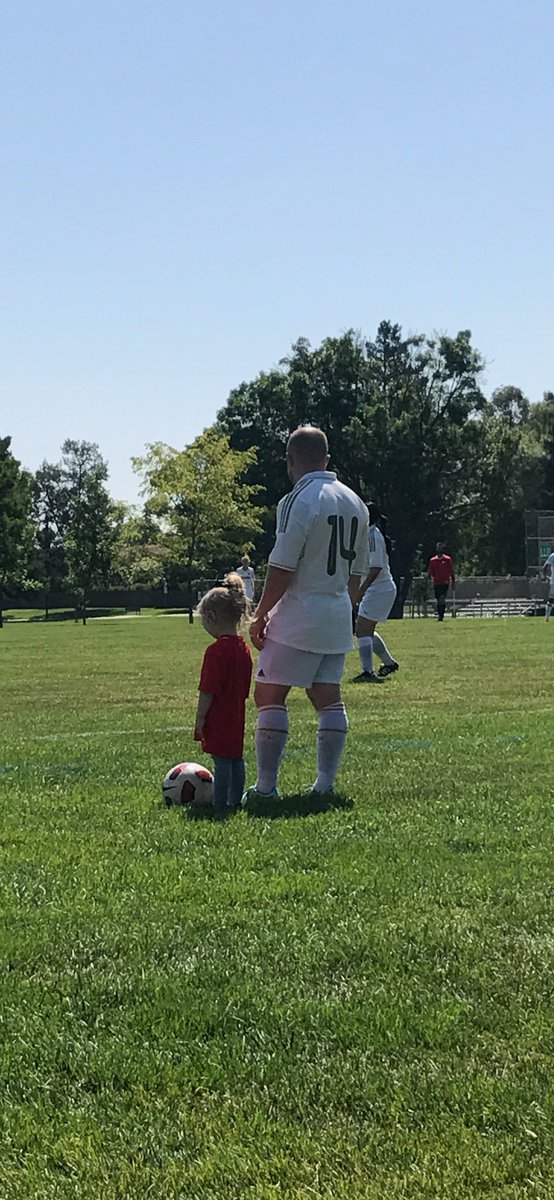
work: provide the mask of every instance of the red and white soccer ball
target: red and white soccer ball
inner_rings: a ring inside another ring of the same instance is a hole
[[[191,762],[185,762],[175,766],[168,771],[164,778],[162,786],[163,799],[167,807],[178,806],[209,807],[212,803],[213,797],[213,776],[211,772],[201,765]]]

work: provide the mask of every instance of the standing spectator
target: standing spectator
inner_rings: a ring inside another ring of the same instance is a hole
[[[324,793],[332,791],[346,739],[348,724],[340,689],[346,654],[352,647],[352,603],[359,589],[361,576],[367,574],[368,511],[358,496],[338,481],[335,473],[327,470],[329,458],[327,438],[323,430],[305,425],[291,434],[287,446],[287,471],[294,489],[280,500],[277,510],[277,536],[270,558],[264,587],[250,630],[253,644],[261,651],[256,675],[255,702],[259,711],[256,732],[257,780],[246,796],[277,796],[278,771],[288,736],[288,715],[285,701],[291,687],[304,688],[318,715],[317,776],[312,791]]]
[[[255,573],[249,557],[246,553],[241,560],[241,566],[237,569],[236,574],[242,579],[247,598],[250,602],[254,599],[255,583]]]
[[[428,566],[428,575],[433,580],[438,620],[443,622],[446,605],[446,598],[450,584],[455,588],[455,576],[453,560],[450,556],[444,553],[444,545],[441,541],[436,543],[436,555],[430,558]]]
[[[249,605],[241,579],[235,574],[229,574],[221,585],[211,589],[200,602],[198,612],[204,628],[215,641],[205,652],[201,673],[194,739],[201,742],[203,750],[214,757],[214,815],[219,820],[240,807],[245,778],[243,755],[245,721],[245,706],[250,687],[252,668],[250,651],[240,632],[242,622],[249,612]]]
[[[554,605],[554,543],[552,546],[552,552],[545,561],[543,565],[543,579],[547,578],[549,573],[550,578],[548,598],[545,607],[545,622],[549,621],[552,609]]]

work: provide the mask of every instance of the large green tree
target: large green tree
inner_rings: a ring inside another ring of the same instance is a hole
[[[530,430],[534,435],[541,449],[541,479],[540,502],[535,506],[543,509],[554,510],[554,394],[551,390],[544,393],[542,401],[532,405],[530,410],[528,425]]]
[[[458,567],[463,573],[481,575],[523,574],[525,570],[524,509],[539,506],[542,469],[542,459],[540,445],[525,421],[516,421],[512,410],[493,402],[487,405],[481,421],[476,425],[472,459],[469,465],[467,486],[471,491],[471,499],[460,516],[458,531],[459,550]]]
[[[83,621],[86,621],[86,609],[88,593],[92,587],[106,585],[109,580],[117,524],[114,506],[107,488],[108,469],[96,443],[67,439],[62,446],[61,473],[61,486],[67,491],[68,517],[64,542],[68,571],[68,582],[75,591],[81,606]]]
[[[396,570],[408,580],[418,551],[427,554],[438,537],[454,535],[461,511],[467,502],[467,467],[476,433],[473,426],[485,402],[479,383],[484,364],[465,330],[452,337],[403,336],[399,325],[382,321],[374,341],[366,341],[352,330],[337,338],[329,338],[313,351],[305,338],[295,343],[289,356],[276,369],[233,391],[217,422],[236,448],[257,447],[258,457],[248,479],[263,486],[266,503],[271,512],[287,484],[284,466],[284,449],[288,435],[299,423],[312,422],[325,428],[330,439],[331,463],[345,482],[387,511],[397,546]],[[272,529],[268,523],[262,545],[265,553],[271,542]]]
[[[368,385],[364,344],[358,335],[350,331],[338,338],[328,338],[314,350],[304,337],[295,342],[289,354],[271,371],[262,373],[249,383],[245,382],[232,391],[225,406],[218,414],[216,428],[229,437],[231,446],[242,451],[255,447],[257,455],[247,473],[247,482],[259,486],[266,510],[262,534],[255,540],[258,557],[266,558],[273,542],[275,507],[282,494],[290,487],[285,467],[285,449],[289,434],[300,424],[313,423],[326,429],[331,447],[331,466],[337,468],[344,477],[344,467],[349,465],[349,450],[345,429],[363,401]]]
[[[261,530],[261,511],[255,502],[259,487],[245,482],[244,475],[256,458],[255,447],[244,451],[232,450],[227,437],[213,429],[207,429],[184,450],[178,450],[162,443],[154,443],[147,446],[145,455],[133,458],[133,465],[142,480],[142,489],[148,512],[156,517],[167,548],[167,556],[177,578],[181,578],[190,593],[194,580],[206,577],[232,566],[243,549],[251,548],[253,539]]]
[[[349,446],[350,480],[367,499],[375,500],[388,516],[397,547],[396,570],[408,584],[418,552],[425,559],[438,539],[448,540],[454,551],[461,512],[467,502],[467,470],[476,436],[476,419],[486,403],[479,384],[484,361],[472,346],[470,331],[462,331],[455,337],[440,335],[429,338],[414,336],[404,338],[400,327],[384,321],[379,327],[375,341],[366,343],[368,382],[365,399],[344,433]]]
[[[45,460],[34,475],[33,486],[34,560],[36,577],[44,586],[47,598],[52,591],[61,590],[67,582],[67,564],[65,548],[65,539],[70,519],[70,494],[62,464],[49,463]]]
[[[32,528],[30,520],[31,498],[31,476],[21,468],[19,461],[15,459],[10,449],[11,437],[0,438],[0,600],[3,589],[20,586],[26,580],[32,541]]]
[[[154,517],[151,512],[139,512],[134,507],[123,505],[113,551],[112,568],[115,583],[131,588],[157,588],[165,578],[168,551],[164,538]]]

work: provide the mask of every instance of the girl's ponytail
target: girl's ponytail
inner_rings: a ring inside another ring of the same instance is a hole
[[[222,585],[212,588],[201,600],[197,608],[199,617],[206,616],[212,620],[222,620],[235,622],[239,624],[250,614],[250,602],[247,597],[242,579],[237,573],[229,573],[224,579]]]

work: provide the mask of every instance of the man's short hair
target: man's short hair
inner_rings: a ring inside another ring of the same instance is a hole
[[[290,436],[287,445],[287,453],[297,462],[308,465],[318,463],[327,458],[329,451],[327,437],[323,430],[312,426],[307,425],[298,427]]]

